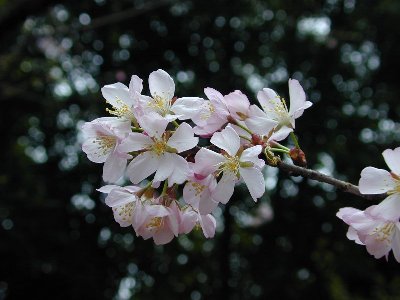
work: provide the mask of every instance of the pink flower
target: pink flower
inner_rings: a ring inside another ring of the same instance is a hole
[[[134,222],[133,215],[136,204],[139,200],[137,193],[143,189],[137,186],[128,186],[122,187],[114,185],[107,185],[102,187],[97,191],[108,194],[105,200],[106,205],[112,208],[115,220],[120,226],[125,227],[130,226]]]
[[[237,90],[233,92],[232,92],[224,97],[225,102],[227,105],[229,112],[232,117],[238,121],[243,121],[247,119],[249,114],[250,103],[246,95],[241,92],[242,91]]]
[[[165,131],[168,121],[154,113],[150,113],[141,118],[141,125],[147,134],[133,132],[122,142],[120,149],[127,152],[136,151],[142,151],[129,164],[127,170],[127,174],[132,182],[136,184],[140,182],[155,172],[154,181],[163,181],[167,179],[170,187],[175,183],[181,184],[185,181],[189,173],[189,169],[187,161],[178,154],[196,146],[198,142],[198,137],[194,137],[193,130],[191,126],[186,123],[182,123],[170,138]]]
[[[378,205],[373,208],[371,212],[374,216],[392,220],[398,220],[400,217],[400,147],[393,150],[389,149],[385,150],[382,154],[388,167],[390,168],[391,172],[385,170],[372,167],[367,167],[362,170],[359,185],[360,192],[364,194],[376,194],[387,193],[389,196]]]
[[[358,244],[365,245],[368,253],[378,259],[384,256],[388,258],[389,253],[392,249],[396,260],[400,263],[400,224],[398,220],[392,220],[374,216],[371,213],[377,206],[372,206],[364,211],[349,207],[341,208],[337,214],[337,216],[350,226],[347,235],[350,240],[354,240]]]
[[[211,213],[218,205],[218,201],[214,197],[214,191],[217,185],[217,182],[214,176],[211,174],[206,177],[202,179],[199,179],[195,176],[191,176],[185,186],[183,190],[183,198],[187,204],[189,204],[193,207],[198,210],[200,214],[205,215]]]
[[[251,111],[249,120],[247,120],[246,125],[257,134],[263,135],[267,135],[270,130],[271,121],[276,122],[275,134],[270,138],[276,140],[283,140],[295,127],[295,119],[299,118],[303,113],[305,109],[309,108],[313,104],[307,100],[303,89],[297,80],[293,79],[289,79],[290,110],[289,111],[284,99],[278,96],[274,90],[265,87],[263,90],[258,92],[257,98],[263,110],[262,111],[254,107]]]
[[[111,114],[129,121],[136,122],[137,114],[135,113],[137,105],[138,98],[143,88],[142,79],[135,75],[133,75],[129,84],[129,88],[120,82],[104,86],[101,90],[103,96],[106,100],[114,109],[107,109]]]
[[[145,239],[153,238],[155,244],[160,245],[169,243],[173,238],[179,234],[179,228],[181,220],[180,211],[174,201],[173,201],[169,207],[157,204],[151,204],[148,202],[139,202],[135,210],[135,216],[139,216],[135,220],[133,226],[138,237],[141,236]]]
[[[233,128],[228,125],[225,129],[214,134],[211,139],[211,143],[218,147],[226,152],[226,154],[220,154],[207,149],[203,148],[196,154],[195,159],[194,172],[203,175],[207,175],[217,171],[223,174],[213,193],[213,198],[217,201],[226,204],[233,194],[235,184],[242,178],[246,184],[252,197],[255,201],[265,193],[265,182],[261,170],[265,165],[264,161],[257,157],[262,152],[262,147],[258,145],[239,152],[240,144],[240,138]]]
[[[126,166],[127,160],[131,156],[119,149],[120,142],[131,132],[130,126],[130,122],[119,118],[108,117],[92,120],[94,121],[85,123],[82,127],[82,131],[86,139],[82,146],[82,150],[87,154],[88,159],[96,163],[104,163],[103,172],[103,180],[107,182],[115,182],[123,176]]]
[[[210,238],[214,237],[216,228],[216,221],[214,217],[210,214],[202,215],[194,210],[190,207],[188,207],[182,211],[180,227],[180,233],[186,234],[192,231],[195,226],[201,226],[203,233],[206,238]]]

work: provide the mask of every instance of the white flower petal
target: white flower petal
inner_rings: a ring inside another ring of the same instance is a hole
[[[167,179],[172,173],[174,169],[174,164],[173,155],[169,153],[164,153],[164,154],[160,156],[159,164],[155,175],[154,178],[155,181],[163,181]]]
[[[149,112],[144,115],[140,117],[138,121],[140,125],[143,129],[149,136],[154,137],[160,138],[163,133],[164,133],[167,126],[169,122],[158,114],[154,112]]]
[[[379,204],[369,209],[369,214],[374,217],[379,218],[381,218],[385,220],[398,221],[400,217],[400,194],[394,194],[389,196]]]
[[[171,111],[178,115],[180,120],[192,119],[194,117],[200,112],[205,101],[204,99],[197,97],[181,97],[183,98],[178,98],[171,107]]]
[[[132,98],[136,98],[138,92],[140,95],[143,89],[143,80],[136,75],[131,76],[131,80],[129,86],[129,92]]]
[[[386,163],[391,170],[392,171],[398,175],[400,176],[400,147],[397,148],[393,150],[389,149],[385,150],[382,154],[384,158]]]
[[[123,140],[119,146],[118,144],[118,150],[125,152],[137,151],[142,150],[148,148],[153,144],[154,144],[153,140],[148,136],[140,133],[132,132],[134,133],[130,133],[128,137]]]
[[[110,193],[113,189],[118,188],[120,188],[120,186],[116,185],[106,185],[98,189],[96,189],[96,190],[102,193],[106,193],[106,194]]]
[[[393,237],[392,243],[392,247],[393,253],[395,257],[396,261],[400,263],[400,224],[398,221],[396,224],[395,233]]]
[[[193,130],[191,126],[190,125],[186,123],[182,123],[176,130],[174,134],[170,137],[167,143],[169,147],[175,148],[178,152],[178,153],[191,149],[197,145],[199,140],[199,138],[194,136]]]
[[[154,98],[158,96],[168,101],[172,99],[174,95],[175,91],[175,85],[173,80],[171,76],[166,72],[163,70],[159,69],[156,71],[152,72],[149,76],[149,86],[150,92],[153,97]]]
[[[278,97],[277,93],[273,90],[269,88],[265,88],[258,92],[257,97],[258,100],[262,108],[267,114],[269,117],[271,113],[272,114],[272,118],[275,119],[275,109],[278,103],[280,106],[280,100]]]
[[[240,157],[240,161],[243,162],[253,162],[256,166],[261,167],[263,167],[265,163],[264,161],[258,158],[258,156],[261,152],[262,151],[262,147],[261,145],[257,145],[252,147],[251,147],[244,150],[241,155]]]
[[[195,163],[193,167],[194,172],[198,174],[204,175],[206,176],[214,172],[218,169],[219,165],[226,160],[225,157],[220,154],[205,148],[202,148],[196,153],[195,158]]]
[[[222,178],[221,178],[212,194],[213,199],[224,204],[226,204],[232,196],[234,191],[235,183],[237,182],[237,178],[234,173],[228,172],[224,172]]]
[[[367,167],[362,170],[359,185],[360,192],[363,194],[378,194],[387,192],[396,188],[396,183],[389,172],[385,170],[372,167]]]
[[[132,102],[128,87],[127,88],[124,84],[117,82],[119,83],[116,83],[104,86],[101,90],[103,96],[109,104],[116,108],[119,108],[125,104],[131,104]]]
[[[123,188],[119,187],[112,190],[108,195],[105,200],[106,205],[110,207],[113,207],[127,204],[127,203],[136,201],[138,198],[136,195],[129,192]]]
[[[127,174],[132,182],[136,184],[140,182],[152,174],[156,171],[159,164],[159,160],[158,156],[154,155],[151,151],[140,154],[132,160],[128,166],[127,170]]]
[[[170,154],[171,158],[170,158],[173,163],[173,170],[168,179],[168,185],[171,186],[175,183],[180,184],[184,183],[187,179],[189,175],[190,171],[189,166],[186,160],[182,157],[176,154]]]
[[[282,127],[271,135],[270,140],[280,141],[286,138],[293,130],[294,129],[284,126],[282,126]]]
[[[210,141],[213,144],[221,149],[225,150],[230,156],[235,156],[240,146],[240,138],[234,129],[228,125],[227,127],[220,132],[215,132]]]
[[[251,167],[253,168],[239,168],[240,175],[241,175],[249,190],[250,194],[255,202],[256,200],[257,202],[257,198],[259,198],[264,194],[265,190],[265,181],[262,173],[259,169],[255,168]]]
[[[306,96],[304,91],[302,87],[298,81],[294,79],[289,79],[288,85],[289,85],[290,106],[289,111],[289,115],[293,116],[295,119],[299,117],[303,114],[306,104]]]
[[[107,159],[114,149],[114,146],[110,147],[105,147],[104,144],[100,138],[88,138],[82,145],[82,150],[86,153],[89,160],[96,163],[104,163]]]
[[[262,135],[268,135],[273,128],[277,125],[277,122],[269,118],[266,113],[257,106],[255,105],[251,105],[249,111],[249,118],[245,119],[245,123],[249,129],[255,133]]]
[[[199,222],[202,229],[203,233],[206,238],[213,238],[215,234],[216,226],[216,221],[214,217],[210,214],[206,214],[208,215],[201,215],[199,219]]]
[[[107,159],[103,167],[103,180],[106,182],[111,182],[113,183],[117,181],[122,177],[125,171],[127,160],[126,156],[121,155],[117,152],[114,151]]]

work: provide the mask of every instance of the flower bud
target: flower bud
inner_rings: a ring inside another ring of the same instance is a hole
[[[292,160],[295,165],[303,167],[307,167],[307,162],[305,154],[300,148],[294,148],[290,150],[289,154]]]

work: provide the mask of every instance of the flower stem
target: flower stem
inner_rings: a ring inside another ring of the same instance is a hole
[[[300,149],[300,148],[297,137],[296,136],[293,131],[291,133],[290,131],[290,136],[295,145],[296,148],[299,149]]]
[[[179,126],[178,122],[175,120],[172,121],[172,122],[175,127],[178,128]]]
[[[234,124],[244,130],[251,135],[254,133],[246,127],[247,126],[242,125],[237,122]]]
[[[239,135],[239,137],[246,140],[250,142],[251,142],[253,141],[249,138],[242,135]]]
[[[291,150],[287,149],[275,148],[270,148],[271,151],[275,152],[279,152],[289,154],[289,151]]]

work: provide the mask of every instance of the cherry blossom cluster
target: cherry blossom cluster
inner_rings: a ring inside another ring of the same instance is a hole
[[[246,95],[238,90],[225,95],[212,88],[204,88],[206,99],[199,97],[175,97],[175,83],[168,73],[160,69],[150,74],[148,80],[150,96],[143,94],[143,80],[134,74],[128,87],[121,83],[106,85],[100,90],[109,106],[107,110],[112,116],[99,118],[84,124],[82,129],[85,139],[82,148],[90,161],[103,164],[103,180],[109,183],[98,190],[106,194],[105,203],[112,209],[116,222],[125,227],[132,226],[137,236],[152,238],[156,244],[166,244],[180,234],[187,234],[195,228],[201,228],[205,238],[213,238],[216,228],[216,221],[212,214],[220,203],[225,204],[229,201],[237,184],[244,182],[255,202],[265,193],[265,180],[262,173],[266,160],[274,161],[276,151],[289,154],[290,149],[278,143],[294,131],[296,119],[311,105],[298,81],[289,79],[289,109],[285,100],[271,89],[265,88],[258,92],[257,98],[260,105],[251,104]],[[115,185],[129,178],[130,184],[126,186]],[[302,154],[299,149],[291,154]]]
[[[387,260],[389,253],[392,249],[396,260],[400,263],[400,158],[400,147],[393,150],[389,149],[385,150],[382,154],[386,163],[391,171],[371,167],[367,167],[362,170],[359,185],[360,192],[364,194],[379,194],[386,193],[387,197],[380,203],[369,207],[364,211],[349,207],[340,209],[336,215],[349,225],[347,237],[358,244],[366,246],[367,251],[377,259],[385,256]]]

